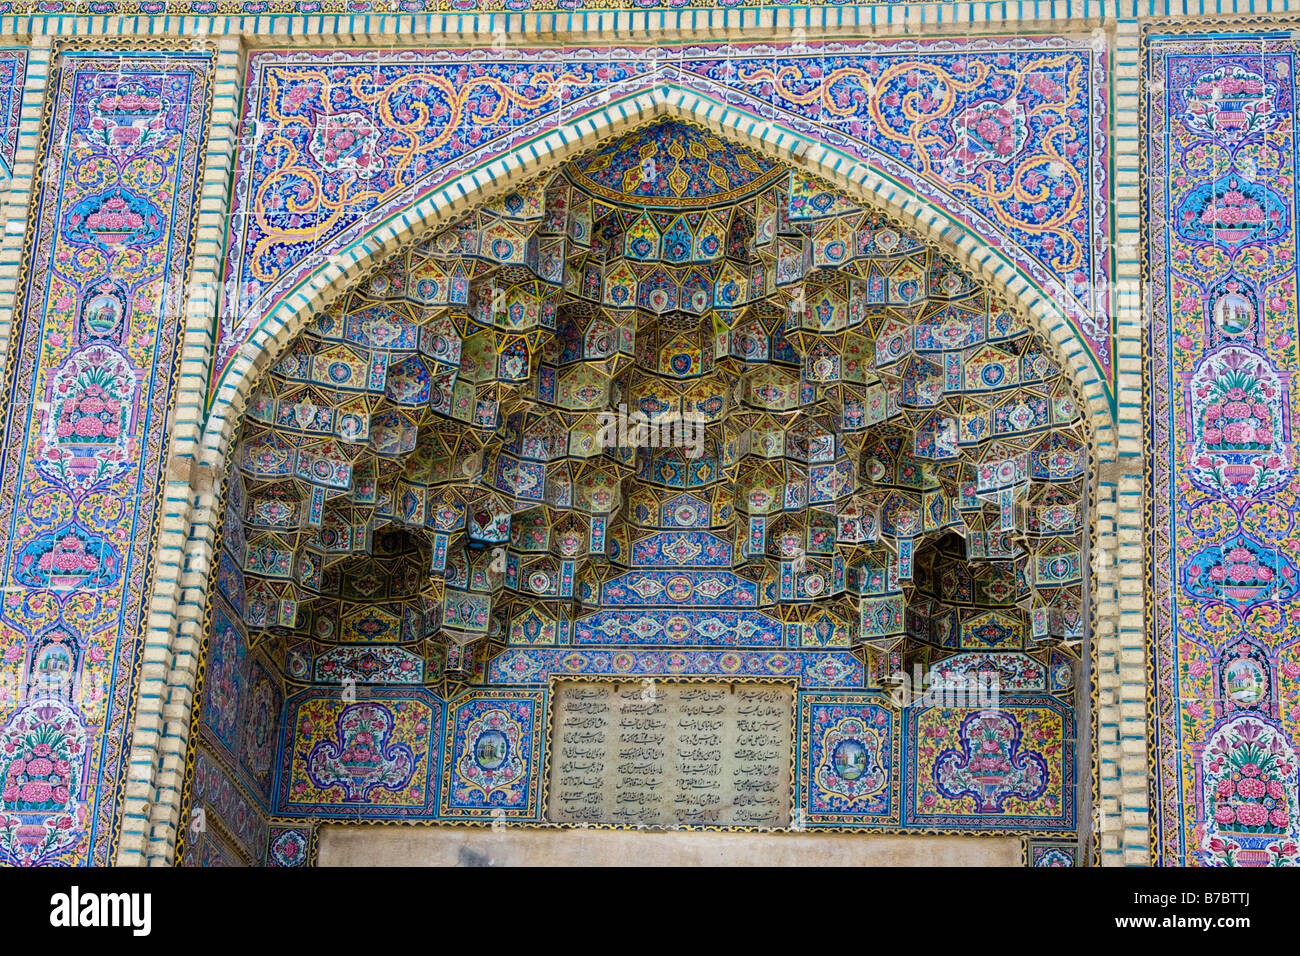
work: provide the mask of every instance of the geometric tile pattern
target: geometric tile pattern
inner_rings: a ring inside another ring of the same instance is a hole
[[[864,687],[866,669],[857,654],[848,650],[818,652],[810,651],[777,653],[694,650],[684,652],[649,649],[596,650],[510,648],[490,660],[486,679],[493,683],[525,683],[544,682],[553,675],[690,677],[766,676],[798,678],[803,687]]]

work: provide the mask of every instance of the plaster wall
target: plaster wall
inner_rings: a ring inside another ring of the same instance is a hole
[[[1016,866],[1021,864],[1021,844],[1017,838],[988,838],[846,834],[639,833],[622,831],[550,830],[497,832],[472,829],[330,826],[320,828],[318,866],[747,866]]]

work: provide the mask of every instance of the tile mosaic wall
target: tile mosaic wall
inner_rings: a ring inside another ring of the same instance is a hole
[[[228,266],[229,311],[221,321],[214,386],[251,329],[242,317],[262,315],[331,252],[449,180],[558,125],[664,79],[793,127],[960,215],[983,240],[1009,251],[1082,329],[1100,378],[1113,381],[1113,334],[1093,291],[1109,279],[1106,55],[1085,42],[1054,36],[973,41],[825,43],[801,47],[718,45],[657,49],[373,54],[269,52],[252,56]],[[8,369],[18,414],[8,419],[0,491],[25,493],[7,520],[4,697],[1,702],[4,791],[0,849],[10,861],[106,862],[110,855],[152,551],[160,466],[172,394],[180,294],[189,262],[212,59],[208,53],[102,53],[72,49],[62,57],[50,90],[43,167],[77,172],[40,182],[23,292],[23,314]],[[274,660],[247,648],[237,574],[229,574],[214,607],[194,789],[196,803],[214,809],[214,825],[194,841],[192,861],[301,863],[310,857],[310,835],[286,815],[463,816],[537,816],[541,748],[534,734],[546,697],[539,688],[478,691],[445,705],[421,691],[367,693],[354,702],[307,692],[285,702]],[[1051,753],[1038,732],[1056,710],[1029,707],[1013,732],[971,725],[964,711],[928,717],[956,741],[924,774],[946,781],[939,810],[900,788],[902,726],[896,713],[870,693],[862,661],[816,623],[769,621],[755,613],[733,625],[757,628],[754,644],[806,649],[763,654],[719,648],[515,647],[492,662],[495,683],[537,683],[557,674],[794,675],[827,694],[807,697],[806,788],[824,825],[998,826],[1057,829],[1067,817],[1057,794],[1074,770],[1065,725],[1054,728],[1068,744]],[[525,760],[513,780],[484,783],[457,772],[467,734],[486,720],[514,728]],[[991,740],[1008,739],[1006,795],[962,790],[983,732]],[[23,58],[0,57],[0,166],[13,162]],[[382,663],[394,676],[426,664],[394,650],[319,662],[329,676]],[[637,621],[613,614],[589,625],[574,643],[635,643],[619,628]],[[860,746],[886,780],[883,789],[854,782]],[[543,629],[518,644],[563,643]]]
[[[1300,828],[1295,741],[1300,730],[1297,581],[1297,474],[1292,419],[1298,369],[1296,300],[1297,44],[1291,32],[1233,32],[1226,29],[1190,35],[1156,29],[1146,37],[1147,70],[1145,200],[1150,226],[1145,252],[1154,308],[1147,353],[1151,561],[1148,599],[1152,614],[1153,830],[1157,862],[1174,865],[1295,865]]]
[[[236,352],[265,314],[333,254],[346,248],[370,228],[451,180],[580,117],[660,83],[675,85],[788,127],[872,168],[961,219],[983,241],[1011,253],[1028,276],[1054,298],[1082,332],[1102,382],[1112,383],[1115,365],[1106,291],[1110,272],[1108,116],[1105,45],[1069,37],[988,37],[973,41],[848,41],[791,45],[711,44],[677,47],[532,50],[272,51],[251,54],[247,85],[213,391],[219,387]],[[348,120],[345,149],[322,140],[330,116]]]
[[[526,382],[535,353],[561,368],[600,357],[596,327],[584,337],[543,318],[524,351],[504,328],[490,341],[476,290],[496,268],[531,269],[558,288],[593,239],[591,217],[639,267],[635,305],[652,312],[651,296],[679,294],[646,271],[655,263],[702,263],[747,257],[743,242],[721,232],[707,247],[709,222],[695,213],[690,235],[676,236],[670,207],[742,205],[757,221],[781,208],[764,243],[817,222],[817,256],[836,256],[833,239],[885,264],[890,289],[961,298],[973,287],[923,254],[895,276],[896,258],[924,247],[766,158],[716,141],[686,123],[661,123],[595,150],[559,179],[526,186],[376,272],[296,342],[253,396],[227,505],[203,733],[253,798],[265,791],[234,740],[254,694],[228,675],[254,672],[229,643],[252,640],[294,686],[282,725],[267,860],[301,863],[309,819],[539,820],[546,682],[557,676],[798,677],[802,726],[795,748],[798,826],[1069,832],[1077,805],[1070,659],[1026,654],[1031,632],[1010,615],[973,616],[945,637],[943,681],[999,670],[1019,696],[999,718],[965,706],[897,708],[850,643],[849,625],[833,615],[779,611],[775,578],[760,586],[734,573],[728,514],[709,518],[713,492],[638,498],[636,522],[663,532],[630,535],[603,517],[570,521],[565,465],[545,414],[510,420],[519,433],[481,475],[495,491],[461,500],[440,456],[462,461],[475,443],[425,449],[427,477],[390,491],[387,465],[358,483],[343,446],[368,427],[382,457],[412,453],[382,402],[406,413],[451,398],[445,413],[491,432],[502,397]],[[663,68],[679,83],[786,123],[888,174],[1007,249],[1082,325],[1099,375],[1111,380],[1114,342],[1091,291],[1108,277],[1105,57],[1087,43],[1059,38],[993,38],[971,43],[868,43],[608,51],[268,52],[251,56],[216,377],[265,312],[331,252],[447,181],[564,122],[644,87]],[[943,385],[923,381],[931,367],[907,364],[900,400],[930,406],[936,387],[989,397],[1010,382],[1039,388],[1043,417],[1007,406],[989,424],[1033,452],[1034,474],[1057,486],[1036,504],[1035,535],[1060,540],[1035,563],[1038,585],[1077,587],[1081,447],[1072,439],[1034,445],[1052,424],[1073,424],[1078,406],[1050,383],[1060,370],[1018,327],[981,309],[977,329],[917,330],[917,350],[951,354]],[[984,574],[962,579],[956,555],[928,556],[926,565],[974,604],[1005,601],[1023,583]],[[799,388],[760,369],[749,401],[789,410],[819,394],[811,364]],[[632,358],[648,361],[658,331],[638,325],[622,332],[620,363],[574,384],[592,391]],[[874,607],[859,625],[886,648],[904,631],[900,608]],[[802,490],[802,476],[772,479],[787,511],[836,484],[831,473]],[[908,485],[908,446],[881,446],[880,482]],[[762,348],[745,360],[802,364],[788,342],[755,327]],[[510,759],[487,770],[471,751],[484,734],[503,736]],[[625,573],[573,573],[588,548],[630,565]],[[674,373],[716,403],[708,357]],[[1078,612],[1034,622],[1034,638],[1078,634]],[[590,274],[595,302],[612,309],[626,279]],[[579,414],[543,369],[534,400]],[[575,236],[552,276],[534,245]],[[434,655],[425,642],[441,623],[464,641]],[[626,210],[642,202],[663,207],[651,230]],[[508,546],[503,583],[487,565],[493,543]],[[930,531],[958,521],[936,493]],[[489,662],[463,650],[491,633],[497,644]],[[843,592],[846,571],[827,560],[826,587]],[[574,451],[579,498],[594,470]],[[809,534],[828,548],[854,524]],[[720,460],[699,482],[717,486],[730,466]],[[910,331],[886,361],[902,363],[914,343]],[[959,352],[988,338],[1014,351]],[[752,530],[756,559],[770,533],[761,519]],[[809,599],[789,575],[779,598]],[[432,531],[430,554],[403,536]],[[567,337],[573,344],[542,353],[542,343]],[[372,685],[344,697],[338,681]],[[671,174],[642,180],[646,164]],[[337,523],[343,501],[353,528]]]
[[[4,780],[0,861],[12,863],[107,863],[119,815],[118,791],[131,725],[142,618],[149,586],[161,465],[165,443],[208,104],[211,57],[208,53],[98,52],[73,46],[62,53],[48,90],[38,188],[31,217],[21,293],[21,322],[13,337],[5,374],[11,409],[5,420],[0,476],[4,601],[0,613],[5,699],[0,705],[0,776]],[[12,108],[0,112],[12,124]]]

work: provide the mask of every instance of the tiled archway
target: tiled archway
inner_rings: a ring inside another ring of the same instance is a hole
[[[1094,376],[1081,366],[1084,350],[1073,329],[1000,252],[977,243],[954,219],[884,179],[789,130],[726,107],[699,94],[665,86],[642,93],[552,134],[544,141],[473,172],[374,229],[348,251],[344,262],[327,265],[281,302],[260,326],[233,366],[204,425],[197,459],[184,471],[194,497],[189,517],[190,536],[170,554],[165,547],[159,562],[179,562],[187,551],[190,566],[184,593],[172,597],[171,612],[179,617],[178,640],[190,645],[173,649],[191,661],[203,634],[202,614],[219,496],[219,474],[244,401],[261,372],[320,308],[386,255],[485,199],[655,116],[689,119],[731,140],[784,159],[829,182],[868,205],[883,208],[949,252],[1006,296],[1032,325],[1055,343],[1082,390],[1094,424],[1094,460],[1105,466],[1108,443],[1097,438],[1110,432],[1109,409]],[[153,811],[153,859],[169,858],[179,800],[161,796]],[[173,672],[175,716],[188,722],[191,698],[186,696],[186,667]],[[174,759],[184,754],[183,734],[168,740]],[[179,419],[202,420],[201,409],[180,410]],[[1106,511],[1105,501],[1097,501],[1098,511]],[[148,717],[143,699],[141,717]]]

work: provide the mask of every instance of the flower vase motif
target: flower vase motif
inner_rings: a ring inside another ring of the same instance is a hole
[[[82,135],[117,158],[123,159],[159,146],[171,135],[167,120],[169,104],[162,95],[143,86],[125,86],[105,91],[87,104],[88,121],[81,131]]]
[[[1240,715],[1225,722],[1210,739],[1202,755],[1202,811],[1207,819],[1201,849],[1212,865],[1239,866],[1296,865],[1300,835],[1300,816],[1297,812],[1296,755],[1284,732],[1254,715]]]
[[[1048,767],[1040,754],[1020,750],[1022,730],[1012,716],[1005,713],[976,712],[965,718],[959,731],[960,751],[949,749],[940,754],[935,763],[934,778],[940,792],[949,797],[974,796],[980,813],[1002,813],[1005,800],[1012,797],[1028,801],[1042,795],[1048,783]]]
[[[1241,531],[1219,544],[1210,545],[1193,554],[1182,572],[1184,587],[1189,596],[1203,600],[1221,601],[1244,613],[1257,604],[1287,601],[1296,595],[1300,582],[1300,575],[1291,560],[1284,554]]]
[[[94,246],[105,251],[112,251],[127,247],[141,247],[151,245],[163,236],[167,216],[147,197],[136,194],[124,186],[115,185],[100,193],[89,195],[72,206],[65,218],[63,236],[70,243]]]
[[[1277,241],[1287,234],[1290,223],[1289,211],[1281,198],[1269,185],[1250,181],[1244,172],[1234,169],[1211,183],[1206,183],[1189,192],[1178,207],[1176,228],[1180,236],[1189,242],[1214,244],[1234,250],[1249,243],[1268,243]]]
[[[29,587],[46,588],[62,593],[108,588],[119,579],[121,568],[121,558],[111,544],[101,538],[97,538],[79,524],[73,523],[51,533],[42,534],[22,545],[14,572],[15,580]]]
[[[1197,76],[1184,92],[1185,102],[1182,120],[1189,130],[1200,135],[1214,138],[1228,145],[1233,145],[1254,134],[1272,129],[1279,120],[1274,108],[1278,91],[1278,85],[1258,73],[1250,71],[1239,65],[1231,65]]]
[[[1204,356],[1190,375],[1185,375],[1186,421],[1190,445],[1187,476],[1205,490],[1243,500],[1274,489],[1290,477],[1292,466],[1287,377],[1277,372],[1267,358],[1246,345],[1227,344]]]
[[[394,727],[393,714],[378,704],[364,703],[343,708],[336,721],[337,739],[318,743],[307,757],[307,769],[313,783],[320,788],[339,787],[343,790],[343,802],[364,803],[372,791],[379,789],[400,792],[409,784],[414,772],[414,757],[409,746],[390,742]]]
[[[18,865],[40,865],[51,861],[84,838],[78,804],[86,755],[84,726],[72,708],[61,700],[45,699],[18,712],[0,735],[0,862]]]
[[[39,451],[38,467],[53,481],[81,490],[100,484],[132,466],[131,438],[136,411],[137,375],[123,355],[106,344],[93,344],[72,353],[52,378],[44,438]]]

